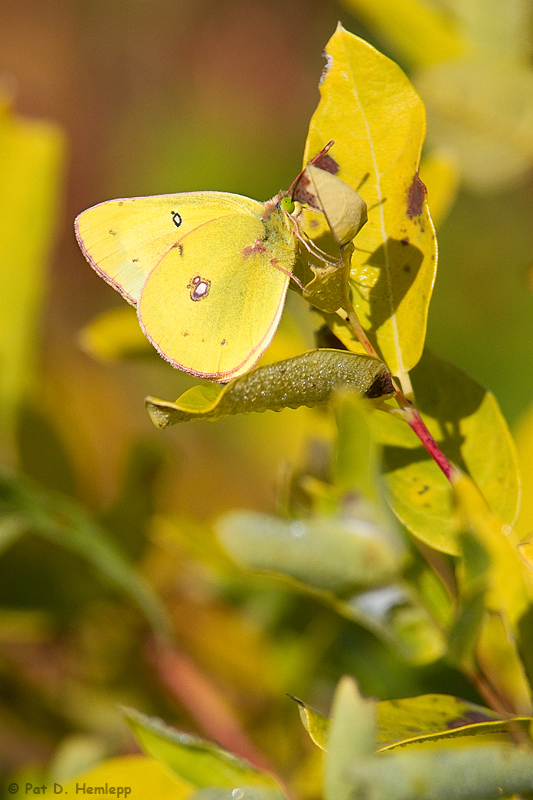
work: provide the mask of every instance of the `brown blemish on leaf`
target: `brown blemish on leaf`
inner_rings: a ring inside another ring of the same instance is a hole
[[[310,189],[310,181],[306,175],[304,169],[292,186],[292,199],[303,204],[319,210],[322,210],[314,191]],[[334,175],[339,171],[339,165],[327,152],[321,151],[310,163],[320,169]],[[326,146],[325,150],[329,149],[333,142]]]
[[[310,162],[315,166],[331,174],[335,175],[339,170],[339,165],[331,156],[327,154],[322,154],[324,155],[319,155],[317,159]]]
[[[370,387],[366,390],[365,395],[368,398],[377,398],[383,395],[392,394],[394,390],[390,373],[385,371],[376,376]]]
[[[494,722],[493,718],[481,712],[477,712],[473,710],[468,710],[464,716],[447,721],[447,728],[450,729],[465,727],[472,724],[477,724],[489,722]]]
[[[407,216],[411,219],[422,214],[423,204],[427,191],[425,186],[418,176],[418,171],[416,171],[411,185],[409,188],[407,195]]]
[[[317,201],[316,195],[309,190],[310,181],[304,173],[302,173],[295,184],[293,191],[293,200],[316,209],[321,209]]]

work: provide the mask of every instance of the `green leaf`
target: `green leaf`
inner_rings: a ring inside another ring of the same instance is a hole
[[[458,368],[426,351],[423,358],[412,374],[417,403],[427,427],[447,457],[472,477],[492,510],[511,526],[516,516],[519,499],[519,480],[514,446],[505,421],[493,396]],[[407,425],[390,415],[375,412],[373,416],[376,434],[383,445],[385,478],[390,492],[390,501],[393,511],[412,533],[435,549],[455,555],[459,553],[457,539],[458,521],[453,512],[453,495],[447,480]]]
[[[216,524],[216,531],[223,544],[233,558],[251,568],[288,575],[312,588],[342,594],[358,589],[384,584],[397,576],[404,563],[405,549],[396,536],[369,519],[325,517],[289,521],[253,512],[231,512],[219,518]]]
[[[201,789],[190,796],[190,800],[237,800],[268,800],[283,800],[283,796],[278,791],[262,787],[250,787],[244,786],[234,790],[215,788],[209,788]]]
[[[519,619],[529,606],[529,601],[523,577],[523,565],[517,550],[509,537],[510,530],[503,524],[501,519],[490,510],[478,489],[468,476],[462,475],[454,480],[453,487],[458,512],[463,518],[463,525],[468,525],[469,530],[478,541],[478,548],[485,550],[485,557],[478,555],[478,563],[475,567],[482,580],[486,579],[487,587],[485,604],[487,609],[504,615],[514,631]],[[469,564],[470,572],[474,571],[474,564]]]
[[[320,87],[321,99],[310,124],[305,153],[306,162],[318,153],[330,139],[335,141],[330,153],[339,166],[338,177],[358,192],[367,203],[368,221],[356,238],[351,270],[352,301],[362,326],[392,373],[400,377],[417,363],[423,348],[428,307],[436,271],[436,250],[434,233],[425,198],[425,188],[418,178],[417,170],[425,131],[425,114],[421,100],[400,68],[368,44],[339,26],[326,47],[328,61]],[[333,331],[350,349],[359,350],[359,345],[341,318],[325,315]],[[317,220],[317,213],[304,210],[305,230],[318,244],[326,229],[325,221]]]
[[[516,640],[510,627],[507,615],[494,611],[490,611],[485,614],[476,650],[476,658],[480,668],[485,675],[490,675],[491,684],[508,707],[523,715],[532,716],[532,693],[523,662],[519,655]]]
[[[395,649],[399,656],[411,664],[421,665],[431,663],[442,657],[446,651],[446,640],[442,630],[435,622],[409,584],[405,581],[353,595],[347,602],[339,600],[335,606],[338,612],[362,625]]]
[[[327,750],[327,736],[330,723],[329,718],[324,715],[320,712],[297,698],[291,698],[297,701],[301,720],[310,737],[315,744],[323,750]]]
[[[261,787],[272,791],[272,800],[282,800],[283,796],[273,779],[257,770],[244,760],[240,759],[216,745],[168,726],[161,720],[127,708],[124,714],[138,742],[146,753],[166,765],[171,771],[197,788],[208,787],[235,789],[243,789],[247,787]]]
[[[343,247],[342,255],[339,263],[328,263],[326,266],[315,257],[309,261],[309,266],[314,276],[312,280],[306,283],[304,298],[310,303],[312,307],[328,314],[335,314],[338,310],[346,307],[349,290],[349,282],[351,266],[351,256],[353,252],[353,246],[351,243]],[[326,249],[325,242],[321,242],[321,248]]]
[[[352,800],[353,793],[346,777],[347,767],[355,760],[363,759],[375,752],[376,717],[376,704],[362,697],[354,680],[346,676],[339,681],[334,695],[330,727],[328,733],[328,748],[324,771],[324,800]]]
[[[204,384],[196,386],[184,393],[175,403],[151,397],[146,398],[146,407],[154,424],[161,428],[181,422],[197,419],[215,419],[224,415],[272,410],[279,411],[287,407],[312,406],[329,401],[336,389],[344,387],[373,398],[391,393],[390,376],[383,363],[377,359],[337,350],[312,350],[302,355],[256,368],[222,388],[213,384]]]
[[[453,567],[451,561],[447,556],[421,548],[411,548],[410,560],[407,566],[404,577],[410,587],[414,590],[431,617],[442,631],[449,631],[452,624],[456,610],[456,599],[450,595],[450,583],[453,579]],[[439,575],[442,570],[443,576]]]
[[[28,480],[0,475],[0,517],[11,521],[18,520],[22,527],[72,552],[86,560],[99,575],[132,598],[138,605],[156,631],[167,635],[169,628],[165,612],[157,597],[110,540],[109,533],[98,525],[72,500],[58,493],[44,490]]]
[[[464,670],[472,670],[475,666],[475,660],[476,648],[483,623],[485,614],[485,592],[481,590],[464,600],[450,631],[448,649],[446,660],[450,663],[458,666]]]
[[[252,512],[233,512],[220,517],[215,527],[222,544],[233,558],[247,567],[297,581],[297,587],[317,594],[340,614],[370,630],[396,649],[401,657],[412,663],[423,664],[436,660],[445,653],[446,642],[442,632],[406,583],[389,583],[400,580],[405,561],[405,549],[395,530],[376,523],[366,505],[364,517],[327,516],[301,520],[288,521]]]
[[[529,750],[522,750],[513,745],[503,744],[499,745],[486,745],[457,748],[440,748],[427,751],[415,751],[380,754],[365,760],[360,760],[348,766],[346,782],[350,792],[349,797],[364,797],[368,800],[412,800],[417,797],[422,797],[426,800],[492,800],[517,794],[529,796],[533,782],[533,756]]]
[[[442,10],[437,4],[420,0],[353,0],[343,0],[344,5],[364,19],[366,23],[378,30],[379,34],[385,37],[402,58],[416,66],[448,60],[457,57],[465,50],[466,44],[461,37],[460,31],[444,8]]]
[[[332,467],[333,481],[341,490],[361,493],[368,499],[374,502],[381,500],[379,489],[381,448],[377,444],[372,428],[370,408],[360,398],[347,394],[339,394],[334,400],[334,408],[338,430]]]
[[[491,709],[448,695],[429,694],[416,697],[380,702],[377,709],[378,729],[377,737],[380,751],[412,743],[492,733],[507,733],[510,739],[514,724],[519,724],[526,730],[531,719],[517,717],[509,720]]]
[[[44,289],[45,269],[56,224],[58,198],[63,167],[65,146],[62,133],[57,126],[19,116],[14,113],[8,100],[0,94],[0,244],[0,273],[3,277],[0,298],[0,430],[9,431],[17,405],[32,386],[35,375],[35,347],[38,340],[36,329]]]
[[[448,695],[429,694],[421,696],[378,702],[376,710],[377,716],[376,749],[379,752],[418,743],[490,734],[502,734],[510,741],[517,725],[526,732],[531,722],[530,717],[520,717],[506,718],[491,709]],[[297,700],[302,721],[312,740],[322,749],[326,750],[330,719],[301,701]]]

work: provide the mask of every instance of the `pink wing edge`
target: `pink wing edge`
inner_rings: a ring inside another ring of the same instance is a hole
[[[234,377],[240,377],[239,370],[248,371],[247,366],[251,370],[269,346],[276,331],[284,308],[289,279],[287,276],[284,288],[274,315],[265,333],[260,341],[245,359],[231,370],[224,372],[204,372],[195,370],[180,363],[169,356],[160,348],[158,343],[153,339],[145,328],[142,321],[139,307],[137,310],[139,323],[145,335],[162,357],[174,367],[186,372],[196,377],[210,379],[220,382],[225,382],[229,381]]]
[[[129,295],[121,285],[114,280],[103,270],[98,266],[85,246],[83,239],[79,231],[79,220],[85,211],[79,213],[74,222],[74,227],[76,239],[81,250],[85,258],[95,272],[117,291],[131,305],[136,306],[138,301]],[[104,205],[111,201],[105,201],[85,210],[87,211],[100,205]],[[123,198],[127,200],[132,198]]]
[[[86,248],[82,237],[79,231],[79,221],[83,214],[97,207],[106,205],[109,203],[119,203],[127,201],[142,200],[149,198],[175,197],[177,193],[164,193],[166,194],[117,198],[96,204],[81,212],[76,217],[74,223],[75,234],[79,247],[87,261],[97,274],[101,277],[121,295],[130,305],[137,306],[138,301],[134,298],[118,283],[105,272],[94,260]],[[194,191],[184,193],[190,195],[199,194],[203,195],[207,193],[202,191]],[[212,191],[213,194],[230,194],[228,193]],[[250,199],[243,196],[245,200]]]

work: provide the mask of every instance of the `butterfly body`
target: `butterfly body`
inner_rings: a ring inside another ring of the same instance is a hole
[[[263,204],[243,196],[219,192],[192,192],[188,193],[112,200],[89,209],[78,216],[75,224],[78,243],[91,266],[129,302],[136,306],[142,329],[163,357],[175,366],[196,375],[222,381],[232,380],[250,369],[270,343],[282,312],[288,283],[297,255],[296,223],[275,199]]]

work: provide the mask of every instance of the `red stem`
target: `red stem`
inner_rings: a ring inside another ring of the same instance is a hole
[[[419,439],[427,451],[443,472],[451,483],[454,472],[454,468],[451,463],[440,449],[438,445],[430,433],[416,408],[404,408],[405,418],[407,423]]]

